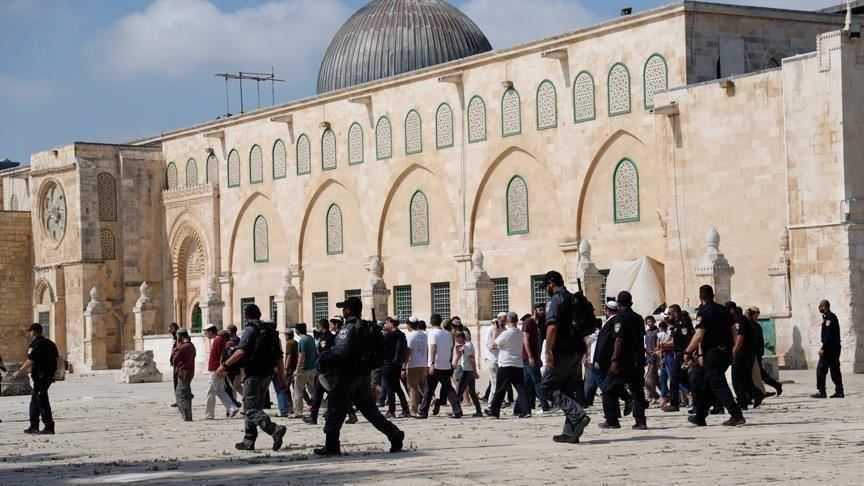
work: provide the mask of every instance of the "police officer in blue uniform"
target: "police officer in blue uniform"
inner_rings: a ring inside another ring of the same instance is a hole
[[[319,357],[322,372],[319,378],[329,393],[328,406],[325,416],[325,446],[314,450],[317,455],[328,456],[341,454],[340,441],[340,432],[352,403],[375,428],[386,435],[391,444],[390,453],[402,451],[405,434],[383,416],[377,408],[369,387],[371,366],[365,359],[370,335],[367,328],[370,324],[360,320],[362,309],[362,301],[355,297],[349,297],[345,301],[337,303],[337,307],[342,309],[345,323],[335,338],[333,346]]]

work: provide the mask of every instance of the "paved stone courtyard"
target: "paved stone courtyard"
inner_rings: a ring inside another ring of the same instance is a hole
[[[618,431],[599,431],[599,408],[591,409],[592,422],[579,446],[553,444],[550,437],[559,431],[562,417],[451,420],[443,415],[425,421],[402,419],[396,422],[406,433],[406,453],[388,454],[386,439],[361,418],[360,423],[343,428],[343,448],[349,455],[335,459],[317,459],[311,451],[324,440],[321,430],[295,420],[277,419],[289,427],[285,448],[277,453],[269,450],[270,437],[260,437],[261,452],[241,453],[232,448],[242,435],[242,418],[202,421],[206,377],[198,376],[193,383],[195,395],[194,423],[182,423],[175,409],[167,407],[171,400],[171,382],[136,385],[116,385],[111,375],[73,376],[52,388],[58,436],[26,436],[22,432],[27,426],[28,397],[0,398],[0,484],[204,483],[209,484],[318,484],[322,483],[457,484],[640,484],[861,484],[861,459],[864,448],[864,403],[859,392],[864,386],[864,375],[847,375],[847,399],[815,401],[805,397],[814,390],[814,372],[783,372],[782,379],[796,382],[785,386],[783,397],[767,399],[763,409],[746,413],[747,426],[731,429],[719,426],[719,417],[709,417],[710,428],[694,428],[687,423],[685,414],[664,414],[656,409],[649,410],[649,432],[630,431],[631,419]]]

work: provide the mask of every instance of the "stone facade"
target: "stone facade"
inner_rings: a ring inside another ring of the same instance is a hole
[[[3,337],[0,347],[0,354],[7,363],[25,360],[29,338],[27,334],[27,328],[32,321],[33,268],[33,242],[30,217],[30,212],[0,211],[0,275],[0,327],[0,333]]]
[[[459,315],[474,329],[500,309],[527,310],[545,297],[535,279],[550,269],[561,270],[572,287],[579,278],[599,310],[605,274],[615,261],[649,257],[661,265],[667,301],[695,307],[698,284],[709,281],[738,302],[771,310],[782,366],[811,366],[816,358],[815,301],[831,298],[846,333],[845,367],[864,366],[856,324],[864,295],[857,269],[864,258],[864,235],[857,224],[864,181],[860,170],[864,107],[852,92],[860,78],[861,43],[841,33],[842,16],[683,2],[506,50],[487,53],[363,85],[133,142],[131,146],[76,144],[33,155],[28,182],[33,189],[35,315],[50,309],[54,334],[75,367],[119,367],[123,350],[150,349],[163,367],[171,344],[162,327],[173,320],[194,330],[203,323],[240,324],[243,305],[254,301],[282,327],[333,315],[336,302],[355,294],[379,314]],[[68,211],[59,242],[43,216],[56,186],[62,188]],[[103,330],[104,357],[88,356],[87,319]],[[116,181],[113,210],[106,210],[111,183]],[[85,316],[93,287],[97,290],[93,312]]]

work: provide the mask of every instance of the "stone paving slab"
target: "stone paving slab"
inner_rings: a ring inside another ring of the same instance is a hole
[[[709,417],[709,427],[695,428],[687,423],[685,413],[670,414],[654,409],[648,410],[649,431],[631,431],[632,420],[622,420],[622,430],[599,431],[599,408],[590,409],[592,421],[580,445],[553,444],[551,436],[559,432],[563,416],[491,419],[467,418],[452,420],[443,415],[425,420],[401,419],[396,422],[406,433],[406,453],[388,454],[386,439],[361,418],[360,423],[343,428],[343,448],[349,455],[334,459],[317,459],[311,449],[324,441],[321,429],[296,420],[276,419],[290,428],[282,452],[269,451],[270,437],[259,438],[260,451],[240,453],[232,447],[242,436],[242,418],[203,421],[206,376],[195,377],[194,423],[184,423],[171,407],[171,382],[130,385],[116,384],[112,375],[74,376],[51,387],[57,436],[26,436],[28,397],[0,398],[0,484],[192,484],[371,484],[385,482],[404,484],[733,484],[862,484],[864,480],[864,404],[858,391],[864,387],[864,375],[846,375],[848,394],[845,400],[813,400],[806,397],[814,391],[815,372],[783,372],[782,379],[796,381],[784,387],[783,397],[767,399],[762,409],[746,413],[747,426],[731,429],[720,426],[721,417]]]

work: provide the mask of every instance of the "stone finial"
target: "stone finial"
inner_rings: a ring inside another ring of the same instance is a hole
[[[370,273],[369,282],[369,287],[374,288],[384,284],[383,275],[383,265],[379,256],[376,255],[371,257],[367,265],[367,269]]]
[[[790,259],[790,242],[788,230],[784,229],[779,238],[779,251],[773,263],[769,268],[769,274],[773,275],[778,274],[785,274],[788,270]]]
[[[98,298],[98,290],[96,286],[91,287],[90,296],[90,302],[93,303],[98,303],[100,302]]]
[[[781,251],[789,251],[790,245],[790,239],[789,235],[788,230],[784,229],[781,233],[779,240],[779,244]]]
[[[583,261],[590,262],[591,258],[591,254],[592,248],[590,243],[587,239],[583,239],[580,243],[579,248],[579,254],[580,262]]]
[[[86,307],[86,311],[92,313],[97,314],[107,312],[106,306],[103,303],[100,297],[100,294],[97,286],[92,286],[90,293],[90,300]]]
[[[282,275],[283,287],[284,288],[286,288],[291,285],[291,282],[293,278],[293,273],[290,267],[286,267],[286,268]]]
[[[707,237],[707,243],[709,248],[715,248],[715,249],[719,248],[720,238],[719,232],[713,227],[711,227],[708,232]]]
[[[851,29],[852,21],[852,7],[851,0],[846,0],[846,11],[845,24],[843,30],[848,33]]]
[[[483,267],[484,262],[485,258],[483,254],[479,249],[475,249],[474,253],[473,253],[471,258],[472,264],[472,272],[483,272],[485,271]]]
[[[139,299],[150,300],[150,288],[147,282],[145,281],[140,285],[139,289],[140,297]]]

